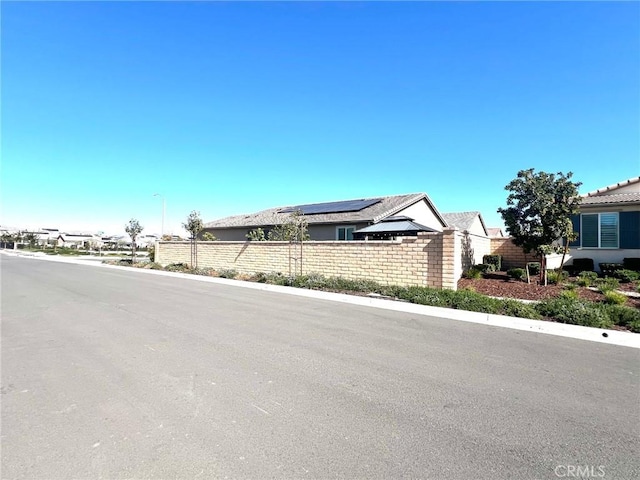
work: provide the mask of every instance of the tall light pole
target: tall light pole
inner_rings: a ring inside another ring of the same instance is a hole
[[[164,235],[164,231],[165,213],[165,209],[166,205],[165,202],[165,197],[158,193],[153,194],[154,197],[159,196],[162,200],[162,215],[161,234],[161,240]]]

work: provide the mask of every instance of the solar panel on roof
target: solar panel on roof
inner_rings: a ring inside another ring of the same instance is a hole
[[[312,204],[300,205],[286,208],[280,211],[280,213],[290,213],[298,211],[305,215],[351,212],[356,212],[380,202],[382,199],[361,199],[359,200],[353,200]]]

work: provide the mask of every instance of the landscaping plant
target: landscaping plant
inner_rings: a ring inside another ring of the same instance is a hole
[[[532,253],[540,257],[542,264],[541,277],[546,268],[544,264],[545,255],[554,251],[563,251],[563,257],[560,267],[561,269],[568,248],[569,242],[577,238],[570,217],[578,213],[581,199],[578,190],[581,183],[571,181],[572,173],[564,174],[560,172],[553,174],[542,172],[535,173],[533,169],[519,171],[516,178],[504,188],[510,192],[507,198],[507,207],[498,209],[505,223],[506,228],[515,245],[521,247],[525,254]],[[565,239],[562,246],[557,244],[557,239]]]

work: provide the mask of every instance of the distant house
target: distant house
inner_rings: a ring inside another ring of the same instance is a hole
[[[63,232],[58,235],[57,240],[57,246],[73,248],[95,248],[103,246],[102,237],[86,232]]]
[[[249,231],[260,228],[267,233],[277,225],[285,223],[294,212],[301,212],[308,223],[308,232],[311,240],[330,240],[345,241],[354,240],[354,233],[372,225],[378,224],[393,217],[404,217],[429,231],[442,231],[448,224],[425,193],[409,194],[337,201],[310,204],[294,205],[272,208],[250,214],[233,216],[206,223],[202,233],[209,232],[221,241],[246,241]]]
[[[498,227],[488,227],[487,230],[489,236],[493,238],[501,238],[505,237],[505,236],[502,229]]]
[[[597,270],[599,263],[622,263],[624,258],[640,257],[640,177],[635,177],[619,183],[590,192],[582,196],[582,201],[580,207],[580,213],[572,218],[574,230],[579,234],[578,239],[570,244],[570,254],[572,258],[592,258]]]
[[[442,216],[450,227],[455,227],[462,231],[471,234],[485,237],[489,236],[484,221],[480,212],[476,211],[469,211],[467,212],[461,212],[443,213]]]

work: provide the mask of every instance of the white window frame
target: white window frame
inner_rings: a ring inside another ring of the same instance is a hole
[[[352,237],[353,235],[353,231],[357,230],[355,225],[344,225],[342,226],[337,226],[336,229],[336,233],[335,237],[337,241],[352,241],[353,239],[349,240],[347,237],[347,231],[348,229],[352,229]],[[340,240],[339,235],[340,229],[344,229],[344,236],[345,236],[344,240]]]
[[[595,213],[582,213],[580,221],[580,242],[581,248],[586,249],[619,249],[620,241],[620,217],[619,212],[601,212]],[[616,246],[609,246],[605,247],[601,246],[602,238],[601,239],[602,228],[601,215],[615,215],[616,219]],[[597,224],[597,236],[598,246],[584,246],[582,243],[583,236],[584,216],[587,215],[597,215],[598,219]]]

